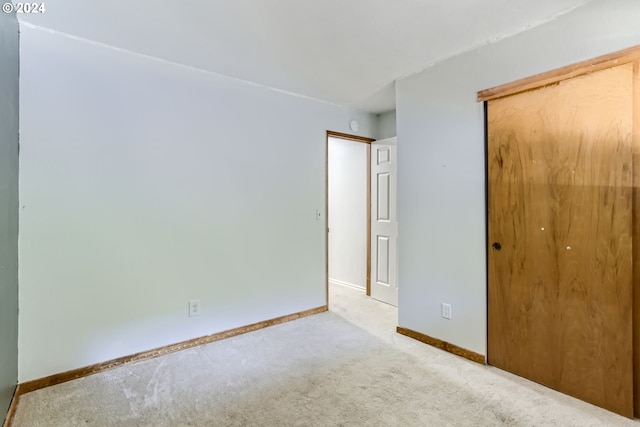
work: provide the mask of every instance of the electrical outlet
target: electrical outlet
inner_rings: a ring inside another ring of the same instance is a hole
[[[189,301],[189,317],[192,317],[197,316],[200,314],[201,308],[200,300],[198,299],[194,299]]]
[[[442,303],[441,306],[441,313],[443,318],[447,319],[451,319],[451,305],[446,303]]]

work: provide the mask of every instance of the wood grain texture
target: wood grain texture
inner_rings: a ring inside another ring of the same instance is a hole
[[[359,142],[370,143],[374,141],[376,139],[348,134],[334,131],[327,131],[327,137],[333,137],[341,139],[345,139],[354,141]]]
[[[634,266],[633,271],[633,324],[634,374],[634,396],[635,416],[640,418],[640,192],[640,77],[640,61],[636,61],[633,66],[633,87],[634,91],[633,102],[633,114],[634,118],[633,127],[633,207],[634,211],[633,224],[633,262]]]
[[[366,154],[366,193],[366,240],[366,287],[365,291],[367,296],[371,296],[371,229],[372,225],[371,218],[371,149],[371,143],[368,143]]]
[[[489,101],[488,108],[489,243],[500,242],[503,249],[489,251],[488,334],[488,359],[491,364],[599,406],[629,417],[633,415],[632,300],[632,227],[633,221],[632,190],[632,87],[633,65],[628,64],[563,81],[555,85]]]
[[[326,297],[325,302],[328,307],[329,305],[329,230],[329,159],[329,137],[332,136],[332,132],[328,130],[325,140],[325,237],[325,287]]]
[[[7,414],[2,427],[12,427],[13,420],[18,403],[21,392],[20,386],[18,384],[15,391]]]
[[[602,70],[616,66],[634,62],[640,59],[640,45],[612,53],[554,70],[546,72],[478,92],[478,101],[486,101],[541,87],[583,75]]]
[[[233,337],[265,328],[327,311],[327,305],[320,307],[256,323],[209,335],[146,351],[100,363],[76,369],[19,384],[20,395],[39,389],[81,378],[132,363],[157,357],[198,346]]]
[[[462,357],[477,363],[485,365],[485,356],[439,339],[431,337],[425,334],[406,328],[398,326],[396,330],[400,334],[404,335],[422,342],[448,352]]]

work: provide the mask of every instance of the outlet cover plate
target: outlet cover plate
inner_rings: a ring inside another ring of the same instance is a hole
[[[451,305],[446,303],[442,303],[441,308],[441,313],[443,318],[451,320]]]
[[[200,315],[201,307],[200,300],[198,299],[193,299],[189,301],[189,317],[192,317]]]

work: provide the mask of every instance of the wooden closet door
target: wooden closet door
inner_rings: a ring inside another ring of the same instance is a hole
[[[490,364],[626,416],[633,416],[632,320],[632,160],[633,64],[629,64],[566,80],[550,86],[488,101],[488,219],[489,225],[488,358]]]

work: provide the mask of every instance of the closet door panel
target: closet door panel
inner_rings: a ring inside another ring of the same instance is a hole
[[[634,382],[635,414],[636,418],[640,416],[640,63],[636,61],[633,65],[634,73],[633,77],[634,97],[633,148],[633,169],[634,173],[633,198],[634,207],[633,242],[633,262],[634,266],[633,273],[633,293],[634,297],[633,312],[633,331],[634,339],[633,343],[634,353]]]
[[[490,101],[488,107],[489,245],[498,242],[500,249],[489,248],[489,363],[587,401],[627,416],[633,415],[632,306],[633,169],[632,165],[633,65],[628,64],[563,81],[557,84]]]

